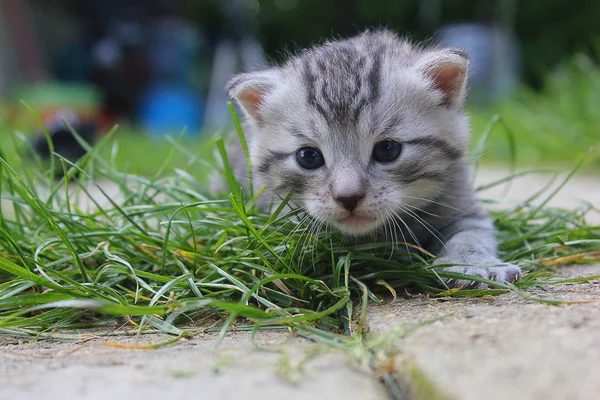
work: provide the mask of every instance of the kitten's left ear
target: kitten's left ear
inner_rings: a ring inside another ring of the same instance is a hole
[[[419,68],[424,74],[428,78],[432,81],[433,88],[442,92],[444,96],[442,102],[445,107],[462,107],[466,94],[466,84],[469,60],[468,54],[465,50],[458,48],[447,48],[427,54],[419,64]]]
[[[254,72],[237,74],[227,83],[226,88],[230,95],[237,100],[245,113],[259,123],[262,122],[261,111],[261,107],[264,103],[266,96],[274,89],[278,74],[274,69]]]

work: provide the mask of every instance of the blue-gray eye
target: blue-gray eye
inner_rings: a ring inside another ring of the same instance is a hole
[[[318,148],[305,147],[297,151],[296,155],[296,159],[298,163],[302,168],[309,169],[315,169],[319,168],[325,164],[324,158],[322,154]]]
[[[383,163],[389,163],[395,161],[400,156],[402,149],[402,145],[396,141],[390,140],[384,140],[376,143],[373,149],[372,157],[375,161]]]

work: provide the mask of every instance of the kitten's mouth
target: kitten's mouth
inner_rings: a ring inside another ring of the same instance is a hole
[[[340,230],[347,233],[356,234],[364,234],[373,231],[378,224],[377,222],[377,218],[374,217],[351,214],[349,216],[336,220],[336,224]]]

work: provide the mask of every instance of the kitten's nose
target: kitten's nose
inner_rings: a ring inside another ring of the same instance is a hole
[[[337,196],[336,201],[341,205],[347,210],[352,212],[357,206],[360,200],[361,200],[365,197],[362,195],[355,195],[357,196],[338,197]]]

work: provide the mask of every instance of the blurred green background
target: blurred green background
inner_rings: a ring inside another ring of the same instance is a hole
[[[493,127],[483,159],[488,162],[500,162],[511,158],[508,134],[515,139],[518,151],[517,162],[522,165],[572,165],[600,141],[600,2],[591,0],[568,1],[482,0],[171,0],[90,1],[86,0],[26,0],[0,2],[0,143],[4,157],[13,162],[28,162],[16,156],[16,148],[32,142],[43,155],[38,117],[49,127],[51,133],[66,129],[60,119],[66,119],[92,143],[118,122],[121,126],[109,156],[117,166],[139,174],[153,174],[174,147],[164,136],[181,137],[184,144],[174,151],[180,155],[184,149],[187,157],[173,156],[166,168],[182,168],[198,173],[211,152],[205,140],[231,127],[223,84],[235,72],[282,60],[289,53],[324,40],[352,35],[368,28],[386,27],[417,41],[464,46],[472,53],[470,112],[475,140],[483,135],[495,115],[501,118]],[[587,168],[593,172],[600,164],[596,149]],[[76,142],[67,140],[59,146],[77,147]],[[20,101],[25,100],[35,112],[35,117]]]

